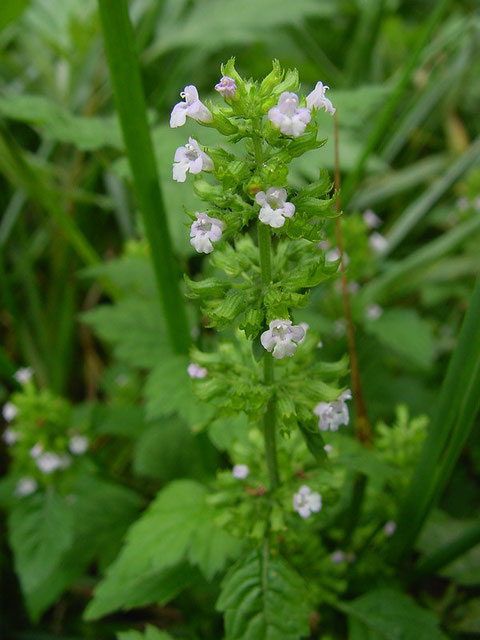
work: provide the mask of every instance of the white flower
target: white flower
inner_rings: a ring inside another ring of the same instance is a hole
[[[205,378],[208,374],[208,370],[206,368],[202,367],[197,364],[193,363],[190,363],[187,369],[188,375],[193,379],[201,379]]]
[[[20,497],[24,497],[29,495],[35,492],[38,487],[38,485],[35,479],[31,477],[24,477],[19,480],[17,484],[14,492],[16,496]]]
[[[323,342],[321,341],[319,341],[316,346],[316,348],[320,349],[323,348]]]
[[[242,464],[238,464],[233,466],[232,472],[232,476],[236,479],[245,479],[249,474],[249,467],[246,465]]]
[[[70,451],[75,455],[79,455],[83,454],[87,451],[89,444],[89,440],[87,436],[81,435],[75,435],[70,438],[68,446]]]
[[[380,234],[375,232],[370,235],[369,242],[370,246],[373,251],[380,254],[384,252],[388,246],[388,242],[386,238]]]
[[[331,453],[333,450],[333,449],[332,445],[328,444],[327,443],[324,447],[325,452],[327,453]]]
[[[197,220],[192,223],[190,234],[191,238],[190,243],[199,253],[209,253],[213,251],[213,247],[212,242],[215,242],[221,239],[223,229],[225,228],[225,224],[220,219],[211,218],[205,213],[194,212]]]
[[[379,318],[383,313],[383,308],[379,305],[375,303],[368,306],[365,313],[365,314],[368,319],[375,320]]]
[[[18,432],[17,432],[11,428],[6,428],[8,429],[5,429],[2,435],[3,440],[8,446],[12,446],[14,444],[18,441],[20,436]]]
[[[306,337],[306,334],[310,326],[309,324],[305,322],[301,322],[300,324],[299,322],[299,326],[304,329],[305,334],[304,337],[297,341],[298,344],[302,344],[304,341]]]
[[[179,94],[185,100],[176,104],[171,112],[170,123],[170,127],[175,128],[185,124],[187,115],[199,122],[208,123],[213,120],[212,114],[209,110],[199,99],[198,91],[194,85],[188,85],[183,89],[185,90]]]
[[[332,563],[335,564],[340,564],[345,562],[346,560],[346,555],[343,551],[339,550],[336,550],[331,554],[330,558]]]
[[[329,430],[333,431],[337,431],[340,425],[349,425],[349,411],[345,401],[352,398],[351,391],[346,389],[339,397],[337,401],[327,403],[323,402],[318,403],[314,409],[314,413],[319,417],[319,422],[318,426],[321,431],[325,431]]]
[[[189,136],[189,142],[184,146],[177,148],[174,158],[173,171],[173,180],[180,182],[185,182],[187,170],[193,174],[197,174],[202,171],[210,171],[214,168],[213,161],[205,152],[201,150],[197,141],[193,138]]]
[[[286,202],[287,193],[284,188],[270,187],[266,193],[263,191],[258,192],[255,197],[256,202],[261,206],[259,218],[262,223],[269,225],[274,228],[279,228],[283,226],[285,221],[285,217],[292,218],[295,212],[295,207],[292,203]]]
[[[45,452],[40,454],[36,460],[37,466],[41,472],[45,474],[49,474],[62,467],[62,462],[60,458],[56,453],[50,452]]]
[[[382,220],[375,214],[373,210],[367,209],[363,214],[363,219],[365,223],[369,228],[374,229],[380,227],[382,224]]]
[[[18,409],[13,403],[9,402],[8,402],[3,406],[2,411],[2,415],[5,421],[9,422],[13,421],[16,417],[18,413]]]
[[[30,381],[32,377],[33,373],[32,369],[29,367],[24,367],[26,368],[22,368],[18,369],[14,375],[15,380],[20,384],[24,384]]]
[[[237,89],[236,83],[235,83],[234,79],[228,76],[223,76],[220,81],[220,82],[215,85],[215,90],[221,94],[225,98],[227,98],[235,96]]]
[[[273,357],[279,359],[293,356],[297,348],[297,344],[305,338],[305,332],[304,328],[298,325],[292,327],[292,322],[289,320],[276,319],[269,323],[269,329],[261,334],[261,344],[267,351],[272,352]]]
[[[30,456],[35,459],[39,457],[43,451],[43,446],[41,443],[37,443],[30,449],[29,454]]]
[[[335,114],[336,108],[333,106],[331,101],[325,96],[325,92],[329,89],[329,86],[325,85],[319,80],[316,85],[314,90],[307,96],[306,100],[308,109],[317,109],[325,108],[326,113],[328,113],[333,116]]]
[[[301,518],[308,518],[312,512],[315,513],[320,511],[322,507],[322,501],[320,493],[312,492],[309,486],[303,485],[293,497],[293,509],[300,514]]]
[[[339,259],[341,254],[338,248],[335,248],[331,250],[326,254],[326,260],[329,262],[333,262]]]
[[[298,108],[298,98],[295,93],[283,92],[280,96],[277,106],[270,109],[268,115],[270,121],[278,127],[283,134],[298,137],[305,131],[306,125],[311,121],[311,114],[308,108]]]
[[[397,527],[396,523],[393,521],[389,521],[385,524],[384,528],[384,532],[387,537],[388,537],[392,536],[395,532]]]

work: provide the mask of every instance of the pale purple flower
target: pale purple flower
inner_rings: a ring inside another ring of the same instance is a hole
[[[43,451],[43,446],[41,443],[37,443],[30,449],[29,454],[30,456],[35,459],[39,457]]]
[[[329,88],[329,86],[325,85],[319,80],[316,85],[314,90],[307,96],[306,100],[308,109],[318,109],[325,108],[326,113],[328,113],[333,116],[335,113],[336,109],[328,98],[326,98],[325,93]]]
[[[187,369],[187,371],[189,376],[193,379],[201,379],[205,378],[208,374],[208,370],[206,368],[202,367],[195,363],[190,363]]]
[[[270,108],[268,115],[271,122],[278,127],[283,134],[297,137],[303,134],[307,125],[311,119],[311,114],[308,108],[298,108],[298,96],[294,93],[284,92],[280,95],[278,106]]]
[[[212,242],[215,242],[221,239],[223,229],[225,228],[225,224],[220,219],[211,218],[205,213],[195,212],[197,220],[192,223],[190,235],[191,237],[190,244],[200,253],[211,253],[213,250]]]
[[[89,443],[89,438],[83,435],[73,435],[69,441],[68,447],[72,454],[77,455],[81,455],[85,453],[88,449]]]
[[[40,454],[36,460],[37,466],[41,472],[45,474],[49,474],[62,467],[62,462],[60,458],[56,453],[50,452],[45,452]]]
[[[236,83],[235,83],[234,79],[228,76],[223,76],[220,81],[220,82],[215,85],[215,90],[221,94],[225,98],[234,97],[236,93],[237,89]]]
[[[386,238],[377,232],[373,232],[369,239],[369,243],[372,250],[376,253],[380,254],[384,252],[388,246],[388,242]]]
[[[286,357],[292,357],[297,349],[297,345],[305,336],[305,332],[304,328],[298,325],[292,327],[292,322],[288,320],[277,319],[270,322],[268,330],[262,333],[261,338],[261,344],[267,351],[272,352],[273,357],[279,359]]]
[[[2,437],[3,441],[8,445],[6,446],[11,446],[13,445],[19,440],[20,434],[13,429],[9,427],[3,431]]]
[[[331,555],[330,558],[332,563],[335,564],[341,564],[345,562],[346,560],[346,555],[343,551],[339,550],[335,550]]]
[[[11,402],[7,402],[2,408],[2,415],[4,419],[6,422],[10,422],[14,420],[18,414],[18,408]]]
[[[185,90],[179,94],[185,100],[176,104],[171,112],[170,123],[170,127],[175,128],[184,125],[188,116],[200,122],[207,123],[212,122],[213,118],[211,113],[209,110],[199,99],[198,91],[194,85],[188,85],[183,89]]]
[[[19,383],[22,384],[28,383],[31,379],[33,375],[33,370],[29,367],[26,367],[18,369],[14,375],[15,380]]]
[[[396,523],[393,521],[389,521],[385,524],[384,528],[384,532],[387,537],[388,537],[392,536],[395,532],[397,527]]]
[[[374,229],[379,228],[382,224],[382,220],[376,215],[372,209],[367,209],[363,214],[363,219],[365,223],[369,228]]]
[[[320,349],[324,347],[322,346],[324,346],[322,341],[321,340],[317,343],[316,348]]]
[[[306,337],[306,334],[310,327],[310,325],[309,324],[305,322],[302,322],[297,325],[304,329],[305,334],[304,337],[297,341],[298,344],[302,344],[304,341]]]
[[[17,497],[24,497],[29,495],[35,492],[38,487],[38,485],[35,479],[31,477],[24,477],[19,480],[17,484],[14,492]]]
[[[332,453],[333,449],[332,445],[328,444],[327,443],[324,447],[325,452],[328,453]]]
[[[189,142],[184,146],[177,148],[174,158],[173,171],[173,180],[180,182],[185,182],[187,170],[192,174],[197,174],[202,171],[211,171],[214,167],[213,161],[205,152],[201,150],[197,141],[193,138],[189,136]]]
[[[329,251],[328,252],[325,257],[328,262],[333,262],[339,259],[341,254],[338,248],[334,248]]]
[[[238,464],[233,466],[232,472],[232,476],[236,479],[240,479],[242,480],[246,478],[249,474],[249,468],[247,465],[243,464]]]
[[[263,223],[275,228],[279,228],[283,226],[286,218],[292,218],[295,212],[295,207],[292,203],[286,202],[287,194],[286,190],[282,188],[270,187],[267,192],[261,191],[256,194],[255,200],[261,207],[259,214],[259,220]]]
[[[330,402],[321,402],[316,405],[313,412],[319,417],[319,422],[318,426],[321,431],[325,431],[329,430],[333,431],[337,431],[341,425],[349,425],[349,413],[346,401],[351,399],[352,395],[350,390],[345,390],[336,401]]]
[[[379,318],[383,313],[383,308],[379,305],[375,303],[368,305],[366,309],[365,315],[368,319],[375,320]]]
[[[304,519],[309,517],[313,513],[319,512],[322,507],[322,500],[320,494],[311,490],[309,486],[303,485],[293,497],[293,509]]]

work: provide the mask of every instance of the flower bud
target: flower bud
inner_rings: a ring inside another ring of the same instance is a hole
[[[284,76],[284,72],[281,67],[279,61],[275,59],[272,63],[273,68],[271,72],[265,77],[260,86],[259,91],[259,96],[262,98],[268,98],[271,96],[272,92],[276,86],[280,84]]]

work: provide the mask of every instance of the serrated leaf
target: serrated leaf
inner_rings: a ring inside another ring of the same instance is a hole
[[[90,325],[100,337],[113,347],[115,355],[118,359],[136,367],[151,367],[170,353],[170,349],[165,332],[161,309],[157,300],[148,300],[140,297],[132,296],[109,305],[102,305],[81,315],[82,321]]]
[[[224,612],[226,640],[296,640],[309,636],[310,595],[302,578],[280,557],[272,558],[265,549],[263,553],[254,552],[237,563],[227,574],[222,584],[222,591],[217,603],[217,609]]]
[[[152,602],[167,601],[192,579],[195,574],[180,568],[186,559],[198,566],[208,579],[223,566],[228,558],[237,555],[239,542],[213,524],[212,519],[213,514],[206,502],[207,489],[199,483],[189,480],[180,480],[172,483],[162,490],[141,517],[128,531],[125,545],[119,556],[109,569],[105,578],[97,588],[93,602],[89,606],[86,613],[87,619],[94,619],[117,609],[126,609]]]
[[[14,553],[15,568],[20,580],[29,613],[36,620],[51,600],[51,593],[55,598],[58,592],[51,583],[52,578],[60,568],[63,555],[73,545],[74,531],[72,511],[64,500],[52,489],[43,494],[37,494],[27,499],[21,500],[9,515],[8,522],[8,533],[9,541]]]
[[[373,591],[345,605],[345,609],[349,614],[349,640],[442,640],[444,637],[439,628],[437,618],[432,612],[422,609],[408,596],[396,590],[386,588]]]

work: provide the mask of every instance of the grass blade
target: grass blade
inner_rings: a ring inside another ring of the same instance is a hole
[[[162,198],[157,169],[147,118],[145,100],[135,46],[134,35],[128,12],[127,0],[100,0],[98,2],[107,58],[116,105],[119,116],[128,158],[133,177],[139,208],[143,218],[146,235],[150,245],[159,294],[172,346],[176,352],[184,353],[188,351],[190,340],[185,305],[180,291],[178,272],[173,253],[164,204]]]
[[[343,187],[342,194],[342,199],[345,207],[348,203],[358,182],[361,178],[368,159],[381,140],[385,133],[389,129],[397,107],[410,80],[411,75],[419,60],[434,31],[449,3],[449,0],[441,0],[434,9],[412,54],[398,82],[378,116],[376,124],[369,136],[361,156],[354,170],[348,177]]]
[[[477,280],[463,324],[439,397],[430,429],[399,514],[397,530],[392,538],[389,552],[390,560],[395,563],[402,563],[410,551],[430,511],[438,501],[447,483],[468,436],[473,422],[480,407],[480,275]]]

